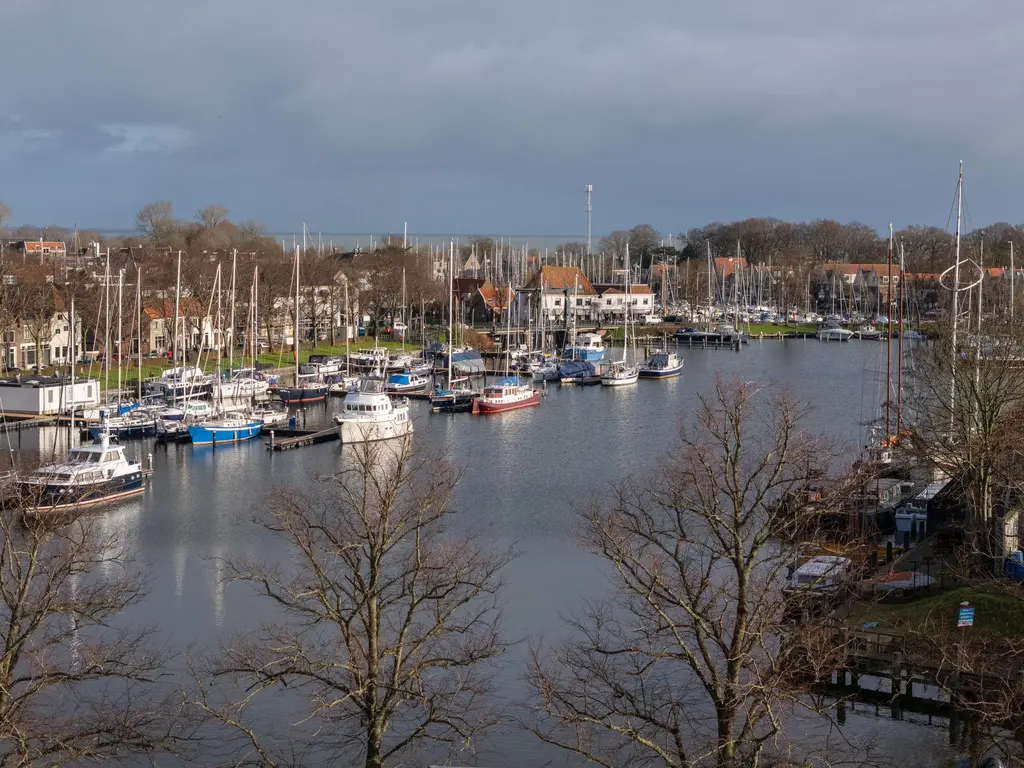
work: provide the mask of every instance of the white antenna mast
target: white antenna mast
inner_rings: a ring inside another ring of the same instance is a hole
[[[591,220],[592,214],[592,198],[593,186],[588,184],[585,188],[587,198],[586,199],[586,237],[587,253],[588,257],[592,255]]]

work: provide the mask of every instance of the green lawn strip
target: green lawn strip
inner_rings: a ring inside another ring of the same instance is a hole
[[[898,602],[884,602],[860,601],[852,605],[846,620],[846,624],[855,628],[874,621],[880,627],[902,629],[921,632],[955,629],[961,603],[966,601],[975,608],[975,623],[972,632],[1009,637],[1024,637],[1024,591],[1008,582],[983,585],[965,585],[928,594],[919,598]]]

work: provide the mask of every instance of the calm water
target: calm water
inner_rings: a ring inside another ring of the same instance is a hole
[[[599,596],[604,589],[599,566],[575,545],[573,505],[601,493],[613,479],[652,468],[658,457],[673,447],[679,425],[691,415],[698,395],[710,391],[717,373],[781,387],[814,406],[809,425],[837,439],[852,457],[866,438],[861,423],[873,417],[883,396],[879,372],[884,370],[884,345],[874,343],[824,344],[812,341],[750,343],[739,353],[715,350],[684,350],[684,376],[670,381],[642,381],[628,388],[560,388],[549,384],[541,407],[489,417],[431,415],[425,403],[414,403],[415,444],[442,452],[468,471],[456,493],[467,523],[501,543],[515,543],[522,555],[509,567],[506,618],[510,636],[551,637],[563,631],[559,616],[576,608],[582,598]],[[337,467],[343,458],[337,442],[280,453],[267,452],[261,440],[213,449],[135,441],[129,450],[155,454],[155,475],[145,496],[102,513],[103,524],[117,529],[154,571],[151,593],[130,618],[148,624],[156,623],[177,644],[213,645],[221,631],[242,629],[270,616],[268,606],[240,588],[222,589],[216,559],[250,554],[271,560],[279,558],[280,545],[258,532],[249,520],[274,488],[307,484],[310,475]],[[943,739],[943,732],[856,714],[850,716],[844,735],[856,744],[869,738],[897,742],[908,757]],[[489,766],[565,765],[567,761],[520,733],[496,734],[490,751],[471,764]],[[48,453],[65,442],[65,434],[44,430],[12,437],[14,451]],[[340,399],[306,412],[308,426],[327,421]],[[506,686],[512,699],[518,692],[518,673],[512,657]]]

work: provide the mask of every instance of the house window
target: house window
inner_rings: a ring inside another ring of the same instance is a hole
[[[561,299],[556,298],[554,301],[554,306],[557,307],[561,306]]]
[[[3,332],[3,343],[8,344],[13,344],[15,341],[15,331],[11,330]]]
[[[606,300],[606,304],[610,306],[612,304],[612,300],[610,298]]]
[[[36,351],[34,347],[22,347],[22,367],[25,368],[35,365],[36,361]]]
[[[642,301],[643,305],[647,306],[649,302],[650,301],[646,298]]]
[[[54,401],[54,393],[53,389],[49,389],[47,393],[47,399],[48,403],[52,405]]]
[[[583,299],[581,298],[577,298],[576,301],[576,306],[580,307],[583,306]]]

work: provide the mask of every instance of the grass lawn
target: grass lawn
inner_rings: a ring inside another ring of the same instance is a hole
[[[975,607],[975,624],[971,631],[981,633],[1011,637],[1024,636],[1024,590],[1008,583],[977,586],[962,586],[934,593],[916,600],[891,604],[864,601],[853,604],[847,619],[848,624],[858,626],[868,622],[878,622],[880,627],[901,628],[927,632],[931,629],[955,629],[960,603],[966,601]]]

